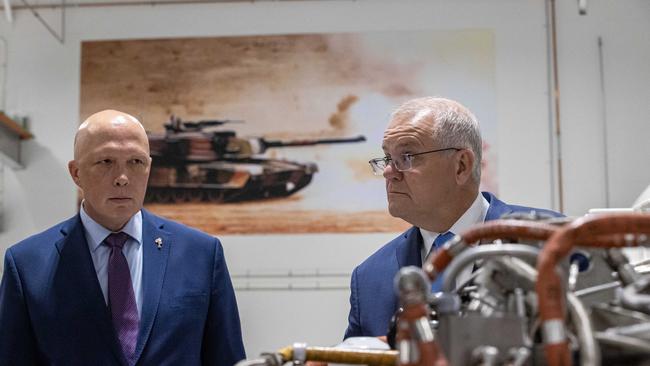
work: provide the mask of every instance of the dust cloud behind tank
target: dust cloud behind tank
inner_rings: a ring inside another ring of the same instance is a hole
[[[226,124],[244,123],[236,120],[209,120],[194,122],[186,122],[172,116],[165,126],[165,133],[148,133],[152,160],[152,164],[145,203],[213,202],[235,202],[288,196],[306,187],[311,181],[318,168],[315,163],[266,158],[262,155],[270,148],[282,148],[323,144],[352,143],[365,141],[365,137],[293,140],[289,141],[272,140],[256,137],[238,137],[235,131],[221,128]]]

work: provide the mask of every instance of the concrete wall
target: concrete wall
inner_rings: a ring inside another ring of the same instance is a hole
[[[65,167],[72,155],[71,142],[79,121],[80,41],[89,40],[209,36],[227,35],[432,29],[449,30],[473,28],[490,29],[495,33],[498,136],[498,176],[501,199],[527,205],[559,208],[552,146],[558,142],[563,156],[565,213],[581,216],[588,208],[605,206],[608,194],[611,206],[629,206],[650,181],[648,137],[650,108],[650,2],[643,0],[589,0],[589,14],[580,18],[574,1],[560,1],[558,5],[558,26],[562,137],[559,141],[552,140],[550,120],[548,46],[546,27],[546,3],[542,0],[358,1],[259,2],[248,3],[67,9],[65,43],[60,45],[28,11],[15,12],[15,23],[0,22],[0,34],[6,41],[7,70],[5,110],[29,115],[35,139],[24,144],[25,170],[4,169],[4,229],[0,234],[0,254],[14,242],[50,226],[75,213],[76,192]],[[248,353],[254,355],[298,340],[322,345],[338,342],[347,322],[348,275],[355,265],[394,235],[368,235],[223,236],[229,265],[235,281]],[[603,39],[605,94],[601,90],[597,38]],[[58,13],[43,10],[44,17],[57,27]],[[248,279],[245,273],[269,274],[268,279]],[[605,184],[605,161],[609,162],[609,181]],[[310,275],[306,277],[289,276],[289,271]],[[603,155],[606,136],[608,149]]]

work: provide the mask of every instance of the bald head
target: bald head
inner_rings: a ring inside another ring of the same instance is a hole
[[[88,117],[80,126],[75,136],[74,145],[74,160],[80,159],[91,147],[95,145],[97,139],[102,140],[110,136],[133,138],[142,142],[148,154],[149,150],[148,139],[144,127],[136,118],[129,114],[115,110],[103,110]]]
[[[113,231],[118,231],[142,208],[151,164],[148,138],[145,130],[138,120],[129,114],[113,110],[105,110],[94,114],[82,123],[75,137],[74,150],[74,159],[67,164],[73,181],[82,189],[84,199],[83,208],[87,214],[99,224]]]

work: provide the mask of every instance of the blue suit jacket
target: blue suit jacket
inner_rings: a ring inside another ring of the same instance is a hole
[[[393,287],[393,280],[399,269],[405,266],[415,266],[422,267],[420,249],[422,245],[422,238],[418,227],[413,227],[385,245],[354,269],[351,280],[351,286],[349,324],[344,337],[361,336],[381,336],[386,335],[391,317],[397,309],[398,304]],[[513,212],[529,212],[533,210],[537,212],[554,216],[561,215],[552,211],[521,206],[509,205],[499,200],[493,195],[486,192],[481,192],[489,203],[485,221],[494,220]]]
[[[79,215],[19,243],[6,251],[4,273],[0,289],[0,365],[125,365],[89,251]],[[185,226],[153,215],[142,209],[143,223],[143,271],[142,278],[143,300],[139,336],[136,348],[137,365],[231,365],[245,357],[236,301],[220,242],[216,238]],[[162,238],[162,248],[158,249],[155,239]]]

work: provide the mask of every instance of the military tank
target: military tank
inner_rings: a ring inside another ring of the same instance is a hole
[[[152,203],[209,202],[230,202],[254,200],[288,196],[297,192],[307,186],[318,169],[317,165],[312,162],[303,163],[286,160],[267,158],[262,155],[270,148],[281,148],[330,144],[364,142],[365,137],[294,140],[288,141],[272,140],[256,137],[246,138],[238,137],[235,131],[220,128],[226,124],[244,123],[243,121],[223,120],[184,121],[173,116],[164,126],[166,131],[162,133],[148,133],[152,160],[152,165],[145,202]]]

